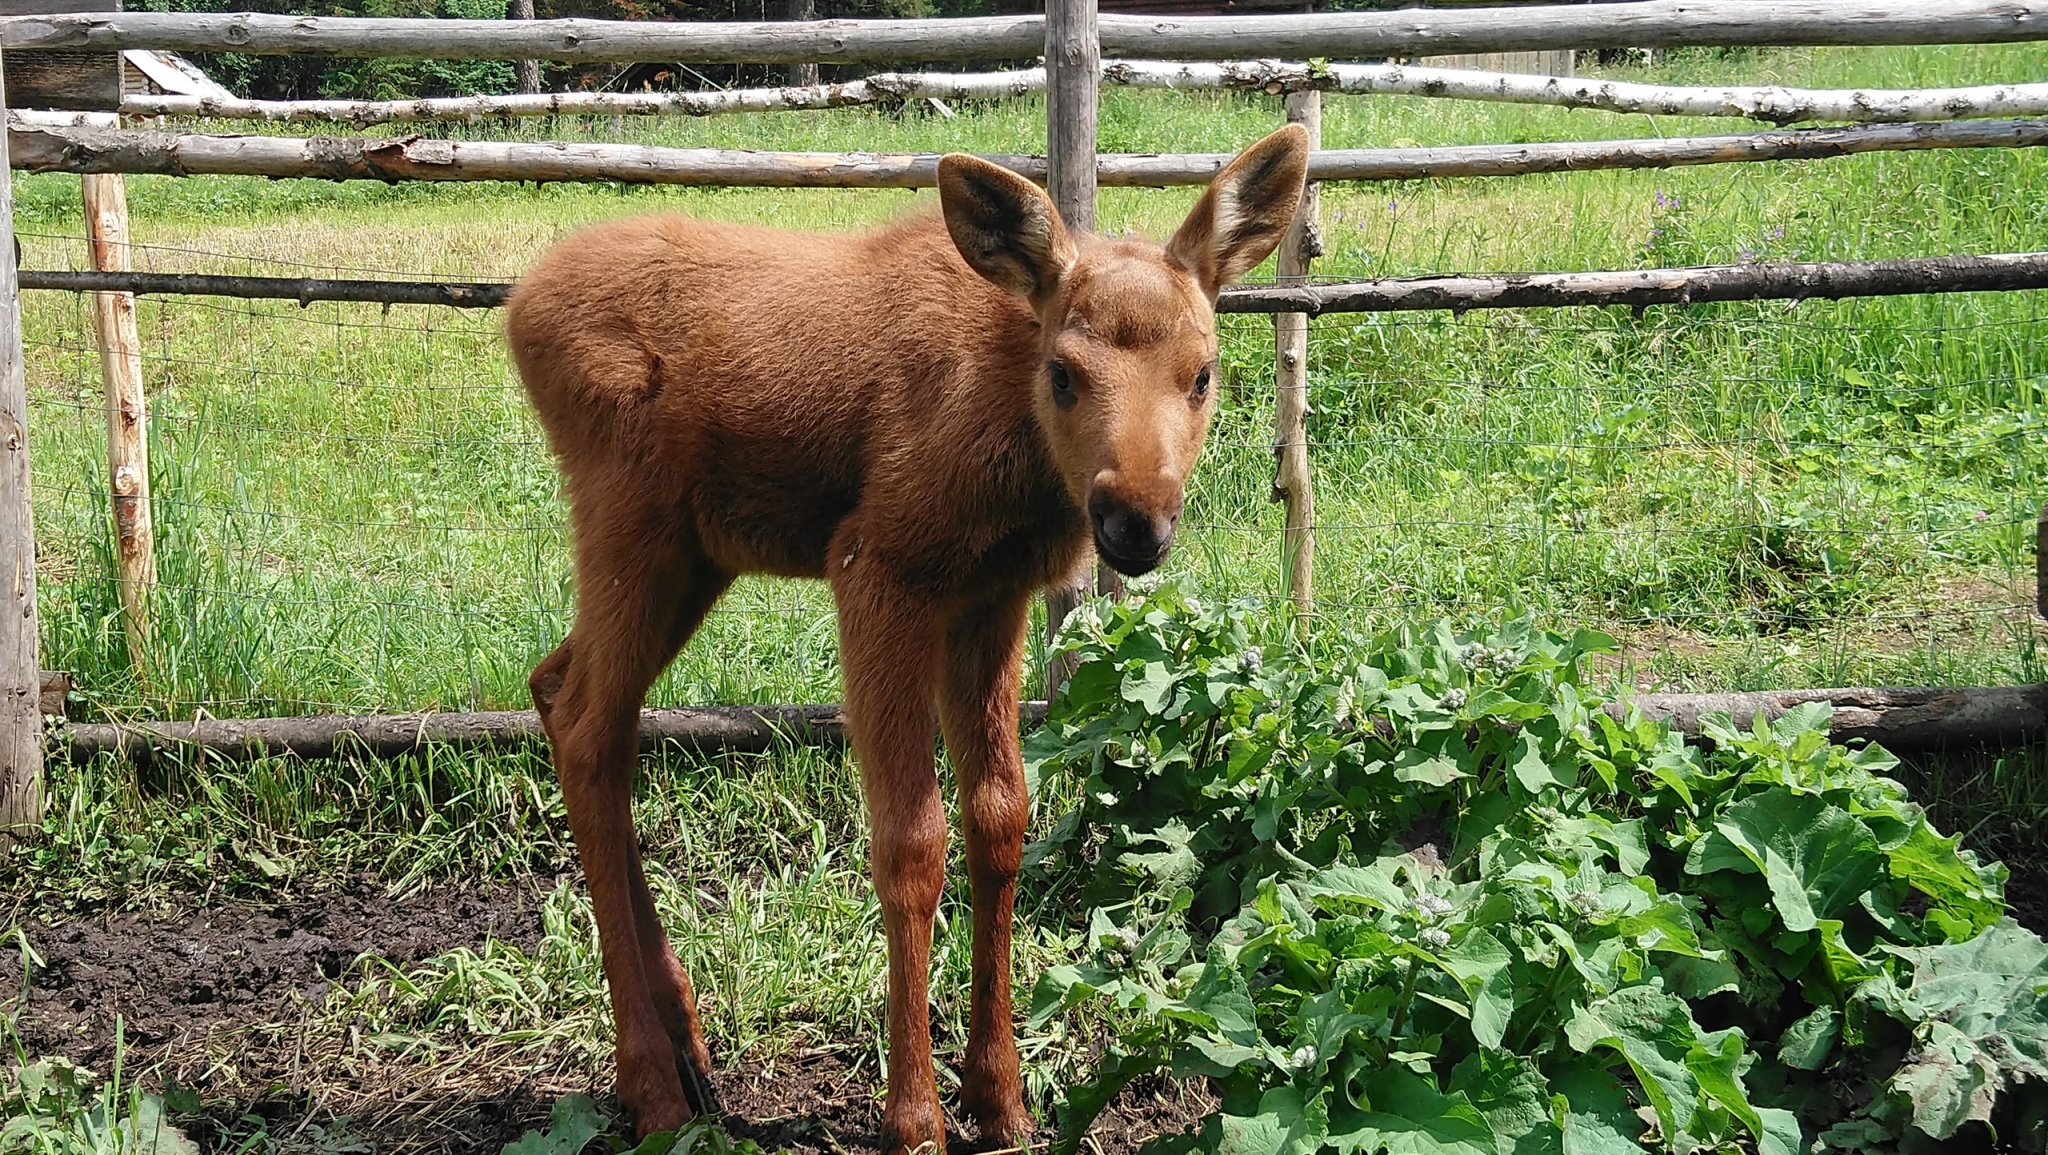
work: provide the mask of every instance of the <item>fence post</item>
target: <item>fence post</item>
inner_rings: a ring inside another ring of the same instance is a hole
[[[1306,633],[1313,611],[1314,503],[1306,429],[1308,316],[1298,313],[1275,314],[1276,356],[1276,476],[1271,499],[1284,503],[1283,584],[1295,612],[1297,630]],[[1301,205],[1278,250],[1276,277],[1280,285],[1304,282],[1312,259],[1322,253],[1319,220],[1319,185],[1306,185]],[[1287,120],[1307,128],[1312,149],[1320,147],[1321,92],[1295,92],[1286,97]]]
[[[40,824],[43,810],[42,756],[43,746],[35,586],[35,543],[31,504],[29,451],[8,141],[0,131],[0,327],[0,583],[0,708],[0,841]],[[4,81],[0,81],[0,123],[6,119]]]
[[[2041,616],[2048,617],[2048,503],[2043,503],[2037,523],[2036,594],[2036,609]]]
[[[515,60],[515,68],[518,93],[535,94],[541,92],[541,80],[540,61],[532,59]],[[535,19],[534,0],[509,0],[507,15],[510,19],[528,21]]]
[[[1068,228],[1091,231],[1095,224],[1097,128],[1100,60],[1096,0],[1046,0],[1045,47],[1048,136],[1048,192]],[[1056,636],[1060,625],[1087,593],[1085,579],[1073,585],[1048,587],[1045,597],[1048,643]],[[1053,698],[1072,669],[1068,662],[1055,660],[1047,666],[1047,697]],[[1107,589],[1114,589],[1114,575],[1097,579]]]
[[[110,501],[115,537],[119,593],[130,660],[139,675],[148,676],[149,594],[156,581],[148,456],[148,421],[133,293],[100,291],[92,297],[106,400]],[[83,177],[84,210],[94,270],[125,273],[132,268],[125,182],[120,174],[88,174]]]
[[[814,86],[821,83],[821,66],[813,61],[788,65],[788,83],[792,86]],[[786,18],[791,21],[808,21],[816,19],[816,0],[786,0]]]

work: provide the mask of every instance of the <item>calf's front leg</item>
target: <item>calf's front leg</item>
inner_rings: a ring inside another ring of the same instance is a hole
[[[871,830],[871,867],[888,945],[888,1084],[882,1122],[882,1149],[890,1155],[942,1155],[946,1138],[932,1065],[928,981],[933,922],[942,890],[947,833],[934,756],[933,678],[940,649],[940,615],[937,608],[856,567],[835,576],[849,732],[860,767]]]
[[[939,694],[941,725],[957,776],[973,903],[972,987],[969,1031],[962,1081],[963,1106],[979,1125],[982,1139],[1012,1145],[1030,1136],[1033,1121],[1023,1105],[1011,1001],[1011,936],[1014,894],[1029,809],[1017,736],[1022,653],[1029,621],[1029,599],[1021,597],[960,613],[951,624],[946,639],[945,671]]]

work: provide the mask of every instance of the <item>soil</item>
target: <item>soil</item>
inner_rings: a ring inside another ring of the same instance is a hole
[[[25,930],[40,959],[23,998],[21,956],[0,951],[0,1005],[20,1008],[13,1026],[28,1057],[60,1056],[104,1074],[114,1065],[118,1015],[123,1067],[157,1088],[171,1083],[200,1095],[205,1111],[186,1125],[205,1150],[234,1150],[253,1129],[267,1130],[280,1154],[493,1155],[528,1129],[545,1128],[553,1100],[567,1092],[589,1093],[615,1113],[604,1084],[609,1073],[579,1061],[466,1067],[434,1056],[342,1069],[320,1057],[337,1049],[335,1040],[311,1037],[307,1029],[329,986],[366,953],[407,967],[459,947],[480,948],[488,937],[532,949],[541,937],[539,906],[554,882],[518,888],[440,890],[395,900],[373,881],[320,897],[261,905],[226,905],[170,917],[117,913],[48,924],[30,918]],[[856,1071],[843,1056],[870,1054],[871,1040],[846,1040],[849,1045],[716,1072],[728,1131],[773,1151],[833,1155],[874,1149],[879,1128],[880,1080],[871,1061]],[[1135,1084],[1104,1114],[1091,1134],[1102,1152],[1130,1151],[1150,1137],[1189,1129],[1214,1107],[1201,1091],[1162,1080]]]
[[[43,964],[36,968],[16,1030],[31,1054],[58,1054],[97,1070],[106,1070],[114,1058],[116,1017],[121,1018],[130,1067],[136,1055],[204,1053],[210,1040],[246,1027],[281,1023],[305,1002],[317,1005],[333,982],[363,954],[374,954],[406,967],[460,946],[481,947],[490,936],[531,950],[540,939],[537,892],[508,890],[449,890],[393,901],[374,883],[362,883],[345,890],[288,904],[228,905],[165,920],[135,913],[83,918],[51,926],[31,918],[25,929]],[[20,991],[21,958],[13,952],[0,957],[0,990]]]
[[[2038,859],[2028,860],[2007,860],[2006,864],[2011,873],[2008,881],[2007,896],[2015,920],[2028,929],[2048,938],[2048,863]]]

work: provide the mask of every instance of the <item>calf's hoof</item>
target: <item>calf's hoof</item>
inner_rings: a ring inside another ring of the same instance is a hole
[[[654,1133],[677,1131],[695,1115],[673,1065],[650,1065],[630,1078],[622,1072],[617,1091],[621,1103],[633,1116],[635,1138],[641,1140]]]
[[[946,1155],[946,1141],[943,1121],[935,1099],[914,1107],[889,1105],[892,1109],[885,1109],[882,1127],[881,1148],[885,1155]]]
[[[1019,1102],[1010,1111],[971,1111],[977,1123],[979,1136],[977,1147],[981,1149],[1001,1150],[1025,1146],[1035,1133],[1035,1122]]]
[[[697,1115],[716,1117],[722,1115],[723,1111],[708,1061],[701,1062],[679,1046],[676,1061],[681,1080],[683,1093],[691,1110]]]

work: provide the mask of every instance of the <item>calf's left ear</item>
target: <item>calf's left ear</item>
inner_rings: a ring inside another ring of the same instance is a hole
[[[1219,172],[1165,248],[1169,256],[1193,275],[1213,302],[1219,292],[1265,259],[1276,248],[1299,208],[1306,177],[1310,149],[1307,131],[1301,125],[1288,125],[1248,147]]]

